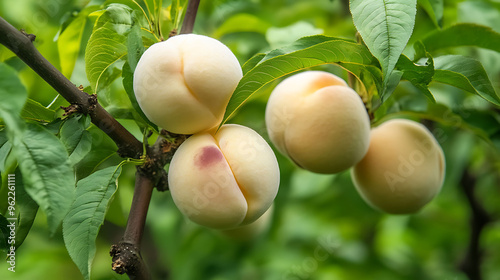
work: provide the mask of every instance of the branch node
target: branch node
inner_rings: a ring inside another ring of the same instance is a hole
[[[118,147],[117,153],[119,157],[125,158],[129,157],[132,158],[140,158],[142,153],[141,151],[136,151],[135,150],[133,145],[129,144],[123,144],[119,146]],[[134,152],[134,150],[135,151],[135,155]]]
[[[133,244],[126,242],[122,241],[117,245],[115,244],[111,246],[110,253],[111,258],[112,256],[112,270],[119,274],[123,274],[126,273],[130,275],[135,275],[137,271],[137,266],[141,261],[139,254],[139,249]]]
[[[24,29],[22,29],[20,30],[22,34],[26,36],[31,42],[34,42],[36,38],[36,35],[32,34],[28,34]]]
[[[71,105],[67,107],[61,106],[59,107],[65,111],[66,112],[62,115],[65,116],[69,116],[75,113],[80,113],[81,111],[81,106],[77,104],[71,104]]]
[[[168,38],[172,37],[178,34],[178,30],[175,28],[171,30],[169,34]]]
[[[89,95],[88,99],[89,105],[88,110],[89,112],[93,111],[96,107],[98,103],[97,95],[96,94],[92,94],[90,95]]]
[[[152,147],[147,146],[147,154],[145,159],[145,163],[141,166],[137,167],[137,171],[144,176],[152,179],[154,184],[158,191],[165,191],[169,189],[168,184],[168,175],[164,167],[168,163],[172,160],[173,155],[180,145],[187,139],[188,135],[177,134],[171,133],[165,130],[161,130],[160,135]]]

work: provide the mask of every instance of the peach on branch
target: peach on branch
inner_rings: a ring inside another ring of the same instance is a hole
[[[258,133],[251,129],[240,125],[229,124],[221,127],[218,132],[214,134],[206,132],[196,134],[188,138],[179,148],[174,155],[169,168],[169,186],[173,200],[182,213],[194,222],[204,226],[219,229],[226,229],[233,228],[253,222],[266,212],[271,205],[277,193],[279,185],[279,168],[275,155],[267,143]]]
[[[351,171],[353,181],[356,188],[364,200],[373,207],[392,214],[406,214],[415,213],[436,196],[443,184],[445,173],[445,163],[444,154],[438,142],[427,128],[421,124],[410,120],[394,119],[385,122],[372,130],[369,149],[366,155]]]
[[[348,169],[362,159],[368,149],[369,141],[370,124],[368,115],[361,99],[355,91],[348,87],[344,80],[330,73],[319,71],[307,71],[289,77],[281,82],[272,92],[266,108],[266,125],[271,140],[280,152],[286,155],[298,165],[303,168],[316,173],[336,173]]]
[[[185,34],[172,37],[165,41],[154,44],[145,51],[138,63],[134,73],[133,86],[138,104],[151,122],[173,133],[190,134],[208,130],[219,125],[230,97],[242,76],[242,71],[238,61],[230,49],[217,40],[203,35]]]

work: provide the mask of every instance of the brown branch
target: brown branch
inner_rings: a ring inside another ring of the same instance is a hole
[[[185,34],[194,32],[193,31],[194,25],[200,0],[189,0],[185,15],[181,29],[180,34]]]
[[[153,180],[138,168],[136,175],[136,180],[131,209],[123,238],[117,245],[113,245],[110,252],[113,262],[112,269],[119,274],[127,273],[131,279],[135,279],[146,280],[151,278],[146,265],[144,262],[140,253],[140,247],[148,209],[154,186]]]
[[[139,158],[142,153],[142,143],[138,140],[109,114],[102,106],[98,104],[96,97],[83,92],[69,80],[47,60],[43,57],[33,44],[35,37],[33,34],[27,34],[23,31],[18,30],[0,16],[0,43],[5,46],[13,52],[41,77],[62,96],[71,104],[71,110],[75,110],[84,114],[89,114],[92,122],[103,131],[117,144],[119,155],[123,157]]]
[[[464,258],[459,265],[460,269],[467,275],[470,280],[483,280],[480,267],[481,265],[482,252],[480,246],[480,237],[483,229],[492,219],[478,200],[474,192],[476,181],[476,177],[474,176],[466,169],[461,179],[460,184],[469,204],[471,211],[470,225],[471,229],[471,234],[470,234],[468,247]]]
[[[186,139],[185,135],[168,134],[164,129],[153,147],[148,148],[146,162],[143,166],[137,167],[135,187],[132,204],[123,238],[118,244],[112,246],[110,253],[113,262],[112,269],[120,274],[127,273],[130,279],[145,280],[151,279],[146,265],[140,253],[142,237],[152,192],[155,186],[160,190],[164,190],[168,189],[167,178],[167,174],[164,168],[165,164],[171,161],[173,155],[182,142]]]

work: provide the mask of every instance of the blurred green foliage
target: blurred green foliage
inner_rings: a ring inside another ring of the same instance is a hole
[[[472,133],[458,116],[467,117],[469,122],[484,123],[487,115],[499,122],[498,109],[495,114],[484,100],[451,86],[432,83],[430,89],[439,104],[446,106],[445,125],[436,122],[433,130],[446,155],[446,181],[441,193],[418,214],[409,216],[393,216],[380,213],[366,205],[355,191],[348,172],[335,175],[318,175],[299,169],[276,151],[281,171],[280,190],[276,198],[272,226],[265,234],[250,242],[239,242],[225,238],[217,232],[195,225],[183,218],[174,205],[169,193],[154,192],[148,216],[142,254],[156,279],[194,280],[267,279],[467,279],[457,268],[467,247],[470,230],[469,220],[470,210],[460,186],[460,179],[466,168],[476,176],[478,198],[493,216],[498,218],[500,211],[500,167],[498,149]],[[355,30],[346,0],[215,0],[201,2],[194,32],[217,38],[230,47],[242,64],[256,53],[268,51],[291,43],[303,36],[319,34],[355,39]],[[61,27],[86,6],[103,4],[103,0],[18,0],[0,2],[0,15],[15,26],[37,35],[35,45],[43,55],[59,69],[71,74],[71,81],[77,85],[89,86],[84,63],[84,48],[92,30],[91,21],[82,22],[82,40],[73,71],[67,70],[56,41]],[[0,279],[81,279],[80,272],[67,253],[60,233],[50,237],[44,213],[39,211],[32,230],[17,253],[16,273],[7,272],[7,263],[0,263]],[[415,27],[409,46],[432,31],[460,22],[483,24],[500,33],[500,2],[491,0],[444,0],[444,10],[427,14],[429,1],[419,1]],[[133,165],[125,165],[119,180],[118,189],[97,240],[97,253],[91,279],[129,279],[111,272],[110,245],[119,241],[131,202],[135,169]],[[92,149],[78,165],[76,179],[84,178],[95,170],[116,165],[122,160],[115,154],[116,146],[104,133],[92,125],[88,130],[92,140]],[[402,82],[378,113],[381,117],[405,111],[426,112],[417,116],[430,117],[429,108],[436,106],[408,82]],[[15,68],[31,99],[46,107],[56,99],[57,93],[9,51],[0,45],[0,59]],[[140,127],[126,116],[132,108],[120,78],[99,94],[100,103],[139,139],[144,138]],[[267,139],[264,118],[265,104],[275,82],[263,89],[244,105],[230,121],[251,127]],[[500,223],[498,219],[486,227],[481,242],[484,252],[482,270],[486,279],[500,279]],[[472,56],[481,61],[497,93],[500,88],[500,53],[471,46],[442,50],[443,54],[460,54]],[[337,66],[327,65],[318,68],[335,73],[347,79],[347,73]],[[166,19],[162,28],[164,36],[175,24]],[[164,0],[162,16],[168,18],[170,1]],[[62,115],[62,110],[53,105],[56,114]],[[413,50],[408,47],[404,54],[413,55]],[[484,125],[498,134],[498,129]],[[56,101],[59,106],[68,103]]]

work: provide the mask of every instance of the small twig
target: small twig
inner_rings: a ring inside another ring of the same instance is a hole
[[[185,15],[181,29],[180,34],[185,34],[192,33],[193,31],[196,16],[200,0],[189,0]]]
[[[469,204],[471,211],[470,225],[471,229],[471,234],[470,234],[468,247],[464,258],[459,265],[460,269],[467,275],[470,280],[483,280],[480,267],[481,265],[482,252],[480,246],[480,237],[483,229],[491,220],[491,218],[479,201],[475,195],[474,191],[476,183],[476,177],[474,176],[466,169],[461,179],[460,184]]]

